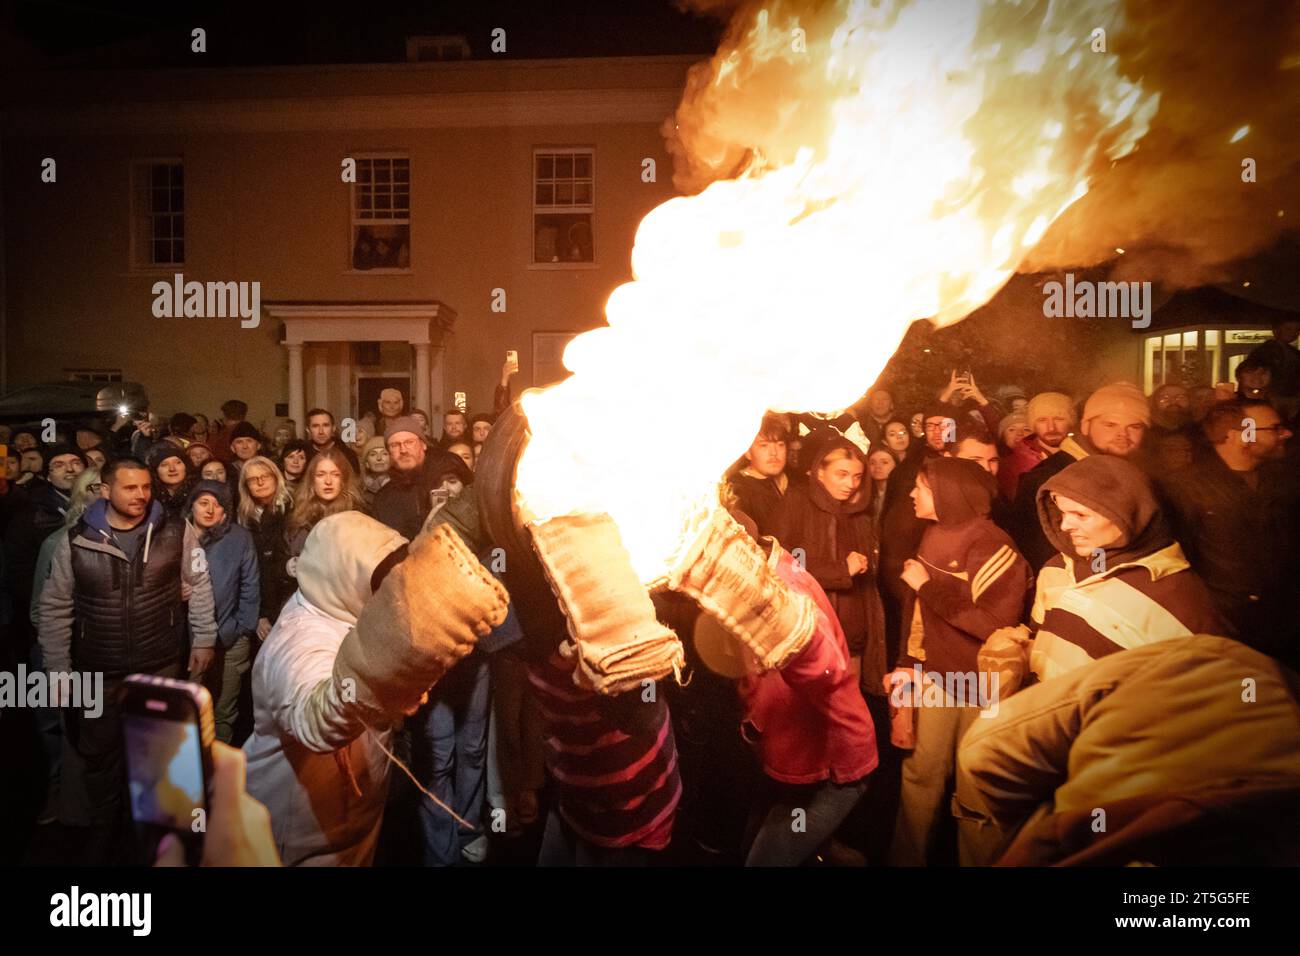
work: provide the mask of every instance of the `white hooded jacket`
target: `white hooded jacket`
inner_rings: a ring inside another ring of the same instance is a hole
[[[357,511],[326,517],[311,532],[297,566],[299,588],[284,608],[259,653],[253,671],[254,733],[245,744],[248,792],[268,807],[277,848],[285,865],[367,865],[372,862],[387,793],[388,759],[379,746],[389,747],[389,728],[366,728],[356,702],[344,699],[333,679],[334,658],[369,596],[371,577],[382,560],[407,542],[402,536]]]

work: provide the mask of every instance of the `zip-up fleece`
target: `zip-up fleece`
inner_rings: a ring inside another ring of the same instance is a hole
[[[166,519],[162,506],[152,501],[143,538],[133,560],[115,545],[107,517],[107,500],[93,502],[76,526],[60,538],[41,599],[39,637],[48,671],[97,670],[111,676],[154,671],[176,663],[181,658],[185,621],[181,582],[190,586],[188,620],[194,647],[214,647],[217,639],[212,589],[204,564],[191,558],[200,547],[197,535],[182,521]]]

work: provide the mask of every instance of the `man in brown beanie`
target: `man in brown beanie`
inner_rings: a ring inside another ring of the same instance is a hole
[[[1140,448],[1151,420],[1148,401],[1140,389],[1131,383],[1116,383],[1104,386],[1093,393],[1085,404],[1078,435],[1070,435],[1060,442],[1059,449],[1021,477],[1010,517],[1010,530],[1020,551],[1036,571],[1055,553],[1039,522],[1037,503],[1039,489],[1051,478],[1076,461],[1098,453],[1126,459]]]
[[[466,484],[472,481],[472,475],[458,457],[439,450],[430,453],[420,422],[414,416],[399,416],[388,422],[384,435],[390,458],[390,481],[376,494],[372,513],[376,519],[409,538],[413,538],[432,509],[431,492],[440,485],[448,467],[448,459],[454,459],[460,467],[451,466]]]

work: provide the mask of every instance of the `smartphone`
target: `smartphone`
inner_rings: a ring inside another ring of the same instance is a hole
[[[508,350],[506,354],[506,362],[517,368],[519,363],[517,350]]]
[[[454,392],[454,406],[459,410],[463,412],[466,410],[467,405],[466,392]]]
[[[131,814],[151,860],[156,854],[158,844],[168,832],[177,836],[185,849],[187,862],[197,866],[202,854],[203,837],[207,826],[207,798],[212,771],[211,748],[215,736],[211,696],[205,687],[195,683],[134,673],[124,680],[122,714]]]

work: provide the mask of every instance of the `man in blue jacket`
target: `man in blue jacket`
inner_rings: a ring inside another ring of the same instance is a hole
[[[211,669],[215,730],[218,740],[232,742],[242,684],[251,667],[252,643],[259,617],[260,586],[257,550],[251,533],[232,520],[233,509],[230,488],[222,482],[204,480],[196,485],[186,504],[186,517],[197,530],[212,588],[218,637],[219,666]]]

